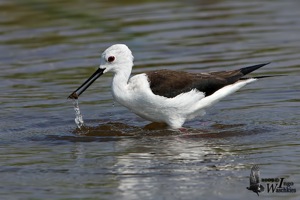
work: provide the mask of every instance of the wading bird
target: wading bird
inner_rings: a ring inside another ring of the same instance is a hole
[[[139,116],[153,122],[163,122],[175,129],[182,127],[185,121],[190,120],[198,116],[203,116],[206,109],[210,107],[225,97],[235,92],[244,86],[266,76],[251,78],[245,78],[244,76],[261,67],[269,63],[260,64],[235,70],[206,73],[190,73],[181,71],[161,70],[147,72],[130,77],[133,65],[134,58],[130,49],[125,44],[117,44],[110,47],[103,52],[100,65],[96,72],[68,97],[72,99],[76,99],[98,78],[103,74],[110,72],[114,73],[111,87],[113,96],[116,101],[130,110]]]

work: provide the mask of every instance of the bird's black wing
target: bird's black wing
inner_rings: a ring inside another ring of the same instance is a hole
[[[267,63],[261,64],[243,68],[237,70],[216,72],[206,73],[192,73],[176,71],[166,70],[160,70],[148,72],[146,74],[150,83],[150,88],[154,94],[170,98],[172,98],[182,93],[188,92],[194,89],[205,93],[205,96],[208,96],[225,86],[236,82],[242,78],[245,75],[267,64]]]

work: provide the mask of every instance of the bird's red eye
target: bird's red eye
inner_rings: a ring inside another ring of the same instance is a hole
[[[113,56],[109,56],[108,58],[108,62],[113,62],[115,59],[115,57]]]

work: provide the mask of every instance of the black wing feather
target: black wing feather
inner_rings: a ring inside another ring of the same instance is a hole
[[[238,70],[226,71],[206,73],[191,73],[176,71],[166,70],[162,70],[154,71],[146,73],[147,74],[151,89],[154,94],[170,98],[172,98],[182,93],[188,92],[194,89],[198,90],[205,93],[205,96],[209,96],[218,90],[227,85],[235,83],[247,74],[269,63],[260,64],[248,67],[242,68]]]

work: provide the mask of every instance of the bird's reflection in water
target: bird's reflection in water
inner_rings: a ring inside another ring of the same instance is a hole
[[[69,143],[73,143],[72,155],[75,165],[73,170],[82,174],[96,174],[101,177],[102,181],[113,183],[126,196],[135,197],[137,188],[147,188],[152,184],[156,185],[169,183],[170,181],[189,182],[200,184],[204,184],[203,180],[209,177],[222,176],[231,176],[231,172],[244,167],[241,163],[232,141],[239,137],[242,138],[254,134],[260,134],[267,131],[258,129],[242,124],[236,124],[230,125],[214,123],[200,128],[188,128],[184,131],[176,130],[172,130],[162,124],[152,123],[143,127],[133,126],[119,122],[87,121],[87,124],[91,124],[94,126],[86,126],[81,129],[77,129],[73,130],[73,135],[63,136],[56,136],[56,142]]]

